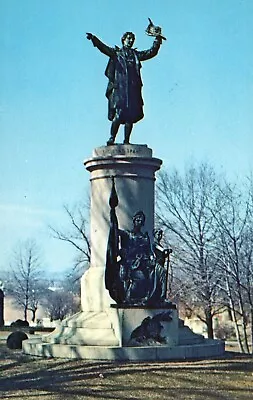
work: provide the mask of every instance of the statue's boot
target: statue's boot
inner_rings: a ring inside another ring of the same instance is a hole
[[[114,145],[115,137],[111,136],[110,136],[109,140],[107,142],[107,146],[112,145]]]
[[[130,137],[132,130],[133,124],[131,123],[126,123],[125,126],[124,138],[124,142],[122,143],[126,144],[130,144]]]
[[[129,133],[125,133],[124,142],[122,143],[126,144],[130,144],[130,136],[131,132]]]

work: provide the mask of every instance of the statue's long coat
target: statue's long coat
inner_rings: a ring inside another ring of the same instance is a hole
[[[135,49],[123,47],[121,48],[116,47],[114,48],[108,46],[102,42],[94,35],[92,38],[93,45],[99,49],[104,54],[110,57],[105,73],[109,81],[106,92],[106,96],[108,99],[108,118],[111,122],[116,115],[122,124],[127,123],[134,123],[142,119],[144,115],[143,113],[142,84],[141,76],[140,72],[141,68],[141,62],[149,59],[157,55],[161,44],[161,39],[156,37],[151,48],[143,51],[139,51]]]

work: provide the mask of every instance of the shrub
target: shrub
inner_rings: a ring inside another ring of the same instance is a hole
[[[16,321],[11,323],[11,327],[29,327],[29,322],[24,320],[18,319]]]
[[[17,331],[10,334],[7,339],[7,347],[10,349],[22,349],[22,344],[23,340],[29,339],[25,332],[19,331]]]

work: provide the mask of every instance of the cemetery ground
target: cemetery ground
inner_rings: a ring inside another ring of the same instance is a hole
[[[113,399],[122,400],[133,399],[138,400],[154,399],[204,400],[225,399],[229,400],[240,399],[252,399],[253,377],[253,356],[240,354],[235,351],[228,351],[221,359],[198,360],[181,362],[144,362],[140,363],[128,362],[100,362],[81,360],[45,359],[24,355],[21,350],[9,350],[6,345],[6,341],[0,340],[0,399],[54,400],[63,399]]]

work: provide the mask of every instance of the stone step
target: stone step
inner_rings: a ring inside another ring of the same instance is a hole
[[[80,312],[68,318],[67,318],[62,321],[61,326],[70,327],[82,328],[87,327],[98,328],[99,330],[102,326],[106,328],[111,328],[112,326],[111,321],[106,312]]]
[[[82,345],[99,346],[97,345],[114,346],[118,346],[119,342],[114,333],[113,329],[106,329],[101,327],[100,329],[84,328],[62,327],[57,329],[49,335],[43,337],[43,342],[48,343],[55,344]]]
[[[190,346],[189,345],[175,346],[166,346],[134,347],[94,346],[63,345],[61,344],[47,344],[37,340],[38,341],[27,340],[23,341],[23,352],[34,356],[51,357],[70,359],[101,360],[108,360],[113,361],[118,360],[145,361],[176,360],[197,359],[218,356],[222,356],[224,353],[224,343],[216,340],[210,340],[206,339],[203,343]]]
[[[180,326],[178,332],[178,344],[181,345],[186,345],[202,343],[205,339],[203,335],[199,334],[195,334],[189,327],[185,326]]]
[[[112,324],[111,320],[106,312],[81,312],[65,319],[51,334],[42,336],[42,341],[46,343],[56,344],[77,345],[85,345],[96,346],[100,345],[111,346],[119,346],[119,340],[116,336]]]

